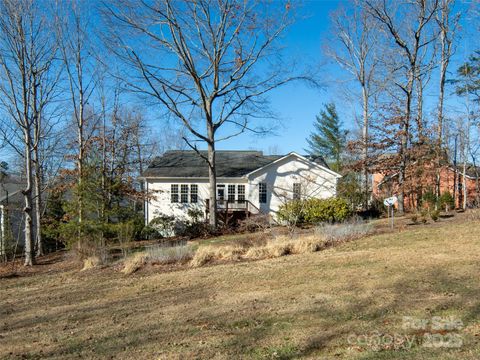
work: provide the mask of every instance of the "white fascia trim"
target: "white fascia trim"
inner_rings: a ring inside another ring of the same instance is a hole
[[[189,181],[200,180],[209,180],[209,178],[207,177],[163,177],[149,176],[147,177],[140,177],[137,179],[141,179],[146,181],[151,180],[185,180]],[[245,180],[245,178],[243,177],[216,177],[217,181],[220,180]]]

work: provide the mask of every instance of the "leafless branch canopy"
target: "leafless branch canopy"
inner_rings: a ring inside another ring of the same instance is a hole
[[[109,46],[129,67],[129,78],[123,77],[133,91],[156,98],[171,114],[180,119],[195,139],[209,143],[213,141],[217,130],[228,123],[238,128],[227,137],[255,128],[248,125],[251,115],[270,116],[264,95],[273,89],[297,78],[289,75],[290,71],[286,71],[276,43],[291,22],[291,12],[288,5],[258,1],[214,1],[210,0],[188,1],[172,1],[168,0],[135,2],[128,0],[107,4],[105,14],[115,30],[112,38],[116,40]],[[206,127],[197,127],[199,120],[206,120]]]

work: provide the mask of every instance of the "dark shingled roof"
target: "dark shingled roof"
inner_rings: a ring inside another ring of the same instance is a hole
[[[194,151],[167,151],[161,157],[156,157],[142,175],[146,177],[208,177],[208,168],[206,162]],[[241,177],[274,161],[286,155],[264,155],[259,151],[216,151],[216,163],[217,177]],[[326,167],[324,160],[320,157],[310,159]],[[202,154],[206,155],[207,151],[202,151]]]

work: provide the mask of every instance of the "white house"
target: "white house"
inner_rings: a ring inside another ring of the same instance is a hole
[[[304,197],[328,198],[336,195],[337,180],[342,176],[329,169],[322,157],[303,156],[293,152],[286,155],[265,155],[257,151],[216,151],[217,188],[216,192],[219,212],[251,214],[270,214],[273,218],[281,205],[292,199]],[[154,196],[146,202],[145,211],[146,222],[148,223],[159,214],[172,215],[180,220],[188,218],[188,209],[195,208],[200,210],[208,217],[209,186],[208,177],[208,168],[206,162],[195,151],[168,151],[161,156],[155,158],[143,174],[142,178],[145,183],[145,189]]]
[[[24,239],[22,235],[23,223],[23,198],[22,191],[25,186],[24,182],[21,178],[9,176],[3,179],[0,183],[0,259],[6,255],[8,249],[11,248],[18,239],[18,246],[24,246]]]

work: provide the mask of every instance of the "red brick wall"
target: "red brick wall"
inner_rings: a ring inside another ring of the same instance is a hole
[[[398,194],[398,186],[396,177],[385,183],[379,188],[379,184],[383,181],[385,175],[380,173],[376,173],[372,175],[372,181],[373,188],[372,192],[374,197],[379,199]],[[445,167],[441,170],[440,187],[441,193],[448,191],[453,195],[454,191],[454,178],[455,174],[452,168]],[[476,180],[468,177],[466,177],[467,185],[467,203],[475,203],[477,196]],[[414,192],[405,195],[405,209],[410,210],[416,208],[416,205],[418,194]],[[456,207],[462,207],[463,203],[463,190],[458,191],[458,181],[463,185],[463,176],[457,172],[457,182]],[[431,188],[432,190],[435,186],[435,178],[426,176],[418,180],[421,184],[423,189]]]

